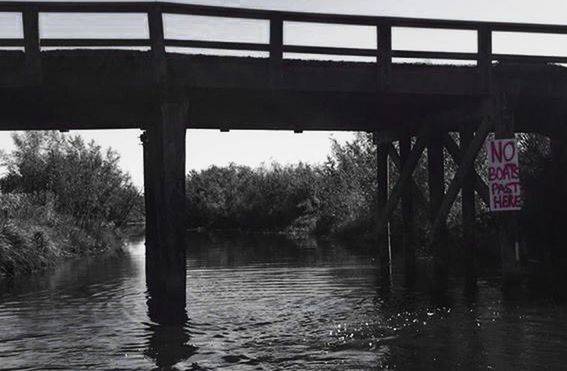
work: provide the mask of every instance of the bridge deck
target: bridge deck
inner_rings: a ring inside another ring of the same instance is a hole
[[[272,69],[270,59],[167,54],[168,84],[169,90],[190,100],[190,128],[240,129],[365,130],[390,129],[424,117],[461,107],[474,107],[486,93],[481,86],[477,68],[464,66],[409,64],[392,64],[391,85],[386,90],[379,87],[376,63],[285,60],[277,70]],[[0,130],[28,129],[84,129],[145,127],[152,124],[158,107],[155,103],[157,93],[151,56],[148,52],[117,50],[60,50],[45,52],[41,55],[42,75],[40,84],[26,74],[23,52],[0,52]],[[556,65],[534,64],[502,64],[494,66],[493,83],[496,88],[519,94],[517,125],[519,130],[545,132],[551,122],[565,116],[564,101],[567,96],[567,69]]]

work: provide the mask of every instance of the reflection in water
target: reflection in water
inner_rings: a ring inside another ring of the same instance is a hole
[[[146,284],[143,240],[132,244],[129,253],[119,256],[75,261],[44,274],[15,280],[11,287],[0,286],[0,369],[12,369],[181,370],[275,370],[317,370],[430,369],[562,369],[567,360],[563,345],[567,342],[567,305],[563,296],[540,285],[502,289],[499,279],[480,278],[476,292],[464,292],[462,278],[450,278],[444,291],[435,290],[435,278],[430,262],[419,261],[415,281],[407,282],[402,264],[395,260],[391,282],[382,281],[376,269],[372,251],[328,242],[311,242],[292,243],[284,238],[260,236],[243,237],[195,235],[190,238],[187,261],[187,311],[179,318],[170,318],[147,301],[159,293],[150,295]]]
[[[144,354],[154,360],[156,367],[168,369],[174,366],[181,361],[187,360],[197,352],[198,348],[189,344],[190,338],[188,325],[161,325],[147,324],[146,331],[150,333],[147,348]]]

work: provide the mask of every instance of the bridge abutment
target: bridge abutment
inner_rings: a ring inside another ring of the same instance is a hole
[[[166,102],[161,104],[158,117],[154,125],[147,127],[143,136],[144,154],[144,170],[146,217],[146,279],[149,292],[148,302],[150,317],[157,322],[163,322],[185,320],[186,292],[185,197],[185,135],[188,116],[188,106],[186,102]]]

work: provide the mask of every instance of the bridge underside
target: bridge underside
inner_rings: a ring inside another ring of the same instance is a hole
[[[147,128],[153,126],[160,115],[160,103],[162,98],[189,102],[188,128],[295,130],[358,130],[365,131],[400,130],[416,132],[419,123],[428,118],[431,125],[441,125],[447,130],[459,130],[458,123],[470,119],[472,125],[478,122],[479,105],[487,95],[475,66],[437,66],[421,64],[394,64],[388,89],[379,89],[377,64],[362,63],[286,60],[276,69],[265,59],[168,54],[168,87],[166,92],[159,92],[155,83],[151,57],[148,52],[117,50],[60,50],[41,53],[41,74],[32,76],[26,74],[24,54],[19,52],[0,52],[0,130],[37,129],[86,129]],[[567,96],[567,69],[562,66],[542,65],[496,65],[493,70],[493,87],[502,92],[514,94],[517,103],[513,108],[517,131],[549,133],[557,129],[557,124],[567,118],[567,109],[564,101]]]
[[[149,52],[117,50],[60,50],[40,53],[39,69],[28,69],[25,54],[18,52],[0,52],[0,130],[143,128],[146,211],[147,279],[152,295],[149,312],[168,313],[165,318],[183,317],[185,305],[184,183],[185,128],[227,129],[372,131],[377,134],[378,201],[379,211],[377,226],[383,235],[393,211],[401,201],[404,230],[404,253],[409,263],[415,258],[412,236],[413,201],[420,201],[430,212],[431,232],[430,243],[435,246],[436,262],[446,271],[447,251],[443,238],[446,217],[458,193],[462,193],[463,217],[470,247],[468,260],[474,268],[473,237],[470,226],[474,223],[475,191],[486,203],[488,188],[474,170],[474,158],[490,131],[502,138],[517,132],[537,132],[556,137],[565,137],[567,117],[567,69],[554,65],[493,65],[488,85],[474,66],[437,66],[421,64],[394,64],[386,82],[375,63],[359,63],[283,60],[280,65],[268,59],[167,54],[165,80],[156,78],[156,64]],[[503,264],[513,270],[517,265],[513,252],[516,236],[505,231],[514,229],[514,216],[502,217],[501,239]],[[429,170],[428,201],[411,176],[426,147]],[[459,166],[454,178],[446,188],[444,176],[444,152],[449,153]],[[392,161],[399,170],[400,176],[394,189],[388,190],[388,161]],[[460,132],[458,143],[447,132]],[[397,148],[391,144],[394,139],[399,141]],[[387,257],[382,248],[382,262]]]

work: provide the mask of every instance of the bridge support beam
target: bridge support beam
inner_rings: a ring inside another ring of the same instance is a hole
[[[474,184],[476,173],[473,160],[466,172],[461,189],[462,202],[461,200],[463,231],[463,244],[465,260],[465,286],[468,292],[476,287],[477,275],[477,257],[475,235],[475,201]],[[468,148],[473,140],[474,134],[473,128],[469,125],[464,125],[460,133],[460,138],[461,162],[465,155]]]
[[[155,124],[147,128],[143,136],[144,152],[144,171],[146,214],[146,280],[149,293],[148,304],[150,319],[160,323],[180,322],[186,320],[186,294],[185,211],[185,130],[188,118],[188,108],[186,102],[168,102],[161,104]]]
[[[420,192],[416,185],[414,188],[409,186],[404,189],[401,198],[402,228],[402,246],[404,257],[406,283],[411,286],[415,278],[416,265],[415,242],[414,208],[413,195],[416,191]],[[411,149],[411,138],[409,135],[405,135],[399,140],[400,156],[400,161],[402,169],[406,165]],[[411,183],[414,184],[413,179],[411,179]]]
[[[519,244],[518,211],[499,211],[497,218],[499,229],[499,236],[502,274],[504,281],[515,281],[520,278],[521,270],[521,253]],[[500,94],[495,98],[496,102],[493,107],[495,111],[492,116],[496,120],[494,124],[496,139],[505,138],[513,138],[515,134],[514,123],[514,118],[512,113],[511,106],[513,97],[508,95]]]
[[[431,224],[434,225],[438,216],[445,193],[444,145],[442,133],[435,130],[430,133],[427,150],[428,160],[428,178],[430,202],[430,216]],[[440,289],[448,276],[448,251],[447,230],[445,218],[440,221],[435,235],[432,234],[432,245],[435,269],[435,276]]]
[[[380,223],[380,218],[385,211],[388,202],[389,192],[389,172],[388,149],[390,144],[382,143],[377,143],[377,193],[378,227],[378,256],[382,278],[389,282],[391,274],[391,252],[390,229],[388,218],[385,219],[384,223]],[[378,139],[375,133],[375,141]]]

